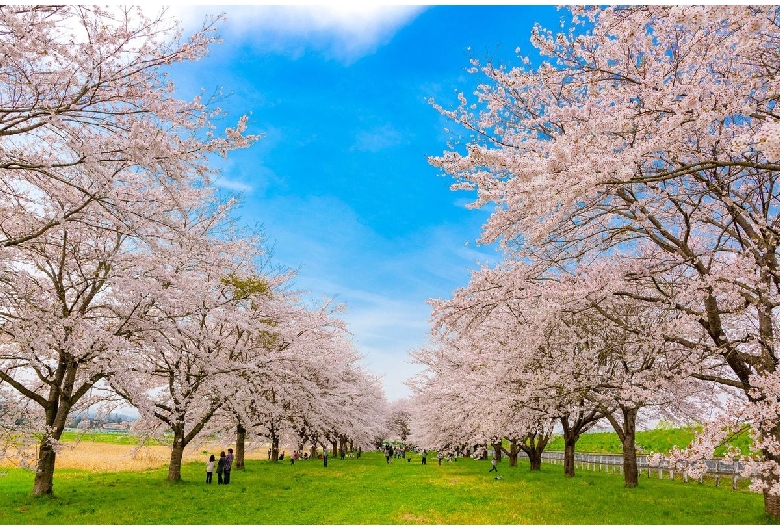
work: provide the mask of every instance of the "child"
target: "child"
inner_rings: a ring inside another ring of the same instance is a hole
[[[498,471],[496,465],[497,461],[495,457],[493,457],[491,461],[492,467],[489,471],[489,472],[496,471],[496,472]]]
[[[212,481],[213,473],[215,465],[215,457],[212,453],[207,463],[206,470],[206,483],[211,485]]]

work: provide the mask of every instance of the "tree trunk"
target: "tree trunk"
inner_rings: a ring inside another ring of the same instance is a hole
[[[773,495],[765,491],[763,494],[764,496],[764,500],[765,514],[774,519],[780,519],[780,495]],[[765,436],[774,440],[780,439],[780,424],[771,429]],[[771,452],[765,449],[762,452],[765,459],[780,464],[780,456],[772,454]],[[771,473],[767,478],[770,484],[776,483],[780,478]]]
[[[184,440],[183,427],[177,427],[173,429],[174,437],[169,466],[168,481],[172,482],[181,481],[181,469],[183,453],[185,445]]]
[[[272,449],[271,457],[272,462],[278,462],[279,452],[279,437],[272,433],[271,438],[271,451]]]
[[[493,443],[492,445],[497,463],[501,463],[502,459],[503,448],[501,442],[497,442],[499,443]]]
[[[635,437],[636,431],[636,419],[640,406],[631,408],[621,407],[619,409],[622,415],[619,422],[615,416],[614,412],[604,412],[605,416],[609,421],[622,443],[623,455],[624,486],[628,488],[638,487],[638,467],[636,455]]]
[[[515,440],[511,440],[510,443],[509,454],[508,452],[509,459],[509,463],[510,467],[517,467],[518,457],[520,450]]]
[[[550,433],[541,433],[537,432],[526,436],[520,441],[519,446],[529,457],[530,469],[532,471],[539,471],[541,468],[542,458],[542,454],[549,440]]]
[[[530,471],[539,471],[541,468],[542,459],[541,456],[541,452],[533,451],[529,453],[530,467]]]
[[[634,488],[638,486],[638,467],[636,455],[636,447],[635,442],[637,409],[623,409],[623,435],[621,438],[623,449],[624,487]]]
[[[638,468],[636,455],[635,440],[633,432],[631,436],[627,436],[623,443],[623,456],[624,478],[625,487],[638,487]]]
[[[565,476],[571,477],[575,476],[575,446],[581,434],[585,432],[595,425],[604,415],[600,410],[587,410],[585,406],[585,402],[581,399],[578,404],[579,406],[576,414],[564,414],[558,418],[562,427],[565,446],[564,457],[564,470]]]
[[[55,465],[56,454],[50,441],[45,435],[40,444],[38,458],[32,495],[36,496],[53,495],[53,477]]]
[[[575,477],[575,445],[579,436],[572,434],[564,434],[564,441],[565,445],[564,454],[564,470],[565,476],[571,477]]]
[[[765,514],[774,519],[780,519],[780,495],[772,495],[767,492],[764,492]]]
[[[46,434],[41,438],[32,495],[36,496],[53,495],[53,477],[55,468],[56,454],[54,447],[54,443],[60,440],[66,424],[68,415],[72,407],[73,387],[78,365],[74,363],[66,363],[62,361],[58,365],[56,378],[61,378],[61,389],[56,386],[50,386],[49,399],[45,408]]]
[[[338,441],[336,440],[332,440],[331,442],[332,448],[331,455],[335,458],[337,457],[338,453]]]
[[[246,430],[240,423],[237,425],[236,436],[236,450],[234,464],[235,468],[240,470],[244,469],[245,461],[245,444]]]

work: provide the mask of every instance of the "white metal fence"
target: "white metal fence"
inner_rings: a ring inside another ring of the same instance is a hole
[[[617,454],[574,453],[575,469],[579,469],[609,473],[623,474],[623,455]],[[716,487],[726,480],[731,482],[732,489],[737,489],[743,464],[739,462],[727,463],[720,459],[710,459],[705,461],[707,468],[706,476],[712,478]],[[646,455],[637,455],[637,464],[641,475],[649,478],[668,479],[672,480],[679,479],[686,483],[690,481],[687,472],[680,472],[669,465],[666,459],[662,457],[657,465],[651,466]],[[563,465],[564,461],[564,452],[546,451],[542,455],[542,461],[547,463]],[[527,459],[527,455],[521,452],[518,456]],[[697,482],[703,483],[703,476]]]

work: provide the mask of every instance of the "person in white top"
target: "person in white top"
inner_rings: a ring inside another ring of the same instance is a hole
[[[207,463],[206,470],[206,483],[208,484],[212,483],[213,472],[215,465],[215,457],[212,453]]]

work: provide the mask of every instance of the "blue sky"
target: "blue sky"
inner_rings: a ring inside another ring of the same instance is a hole
[[[474,244],[488,213],[464,208],[472,198],[468,193],[448,191],[451,180],[427,163],[427,157],[441,155],[452,135],[444,130],[456,128],[427,103],[430,98],[451,107],[459,91],[472,94],[480,78],[466,73],[469,57],[507,62],[532,52],[529,40],[535,21],[554,31],[566,13],[553,6],[366,6],[362,8],[326,5],[318,6],[176,6],[171,11],[188,29],[207,13],[225,12],[228,20],[219,25],[223,42],[201,61],[176,67],[171,74],[183,98],[221,88],[228,96],[220,103],[233,120],[250,113],[249,132],[265,136],[250,149],[230,154],[217,183],[226,194],[240,192],[243,201],[238,211],[242,224],[260,225],[274,247],[273,262],[300,271],[294,286],[309,292],[310,298],[332,297],[348,306],[345,318],[370,371],[384,375],[385,393],[391,401],[411,394],[402,382],[420,369],[409,363],[407,352],[426,343],[429,313],[428,299],[449,297],[455,288],[465,285],[477,263],[494,262],[500,257],[494,248]]]

